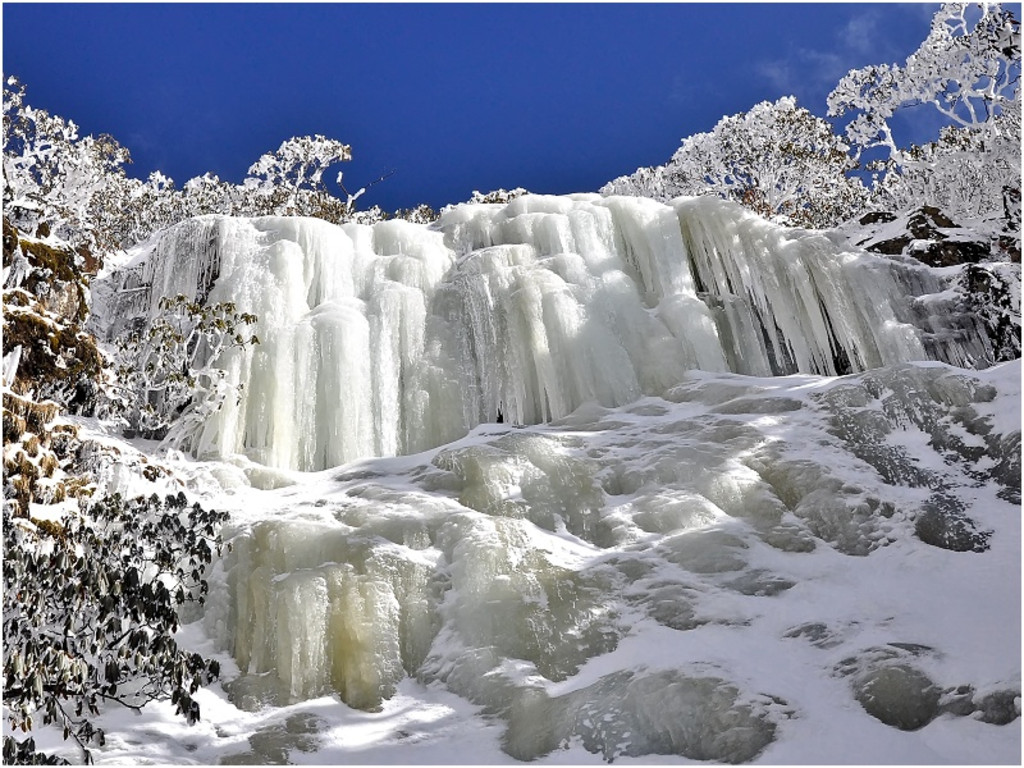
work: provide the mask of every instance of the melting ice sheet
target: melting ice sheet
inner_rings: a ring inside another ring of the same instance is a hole
[[[97,286],[97,311],[113,334],[131,317],[153,314],[161,297],[180,293],[213,301],[230,301],[259,318],[260,346],[226,353],[220,363],[243,388],[241,402],[230,402],[192,437],[189,447],[202,458],[243,453],[266,466],[315,471],[365,457],[413,453],[455,440],[480,423],[536,424],[564,417],[586,402],[613,408],[663,393],[691,369],[763,376],[793,373],[842,374],[910,360],[940,359],[957,365],[990,357],[985,336],[970,328],[943,335],[941,317],[923,313],[914,296],[941,290],[929,271],[837,247],[821,233],[786,230],[717,198],[682,198],[666,205],[650,200],[581,195],[564,197],[526,196],[505,205],[459,205],[430,228],[401,221],[339,227],[314,219],[204,217],[173,226],[139,251],[136,262]]]
[[[542,426],[481,425],[466,437],[415,456],[364,460],[315,474],[270,469],[245,459],[183,466],[197,487],[224,487],[218,502],[236,510],[232,552],[218,567],[202,627],[229,656],[226,689],[229,700],[280,741],[197,739],[207,759],[266,762],[269,742],[298,761],[491,762],[514,759],[574,763],[659,756],[723,762],[830,763],[1017,763],[1020,750],[1020,364],[1006,364],[978,374],[934,363],[893,366],[850,377],[795,376],[766,378],[692,372],[664,395],[614,409],[591,404]],[[445,728],[409,722],[438,712],[439,697],[454,695],[465,704],[441,706]],[[479,728],[483,744],[464,754],[465,728]]]

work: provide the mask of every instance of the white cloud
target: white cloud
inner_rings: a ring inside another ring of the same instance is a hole
[[[788,61],[784,60],[775,60],[762,63],[758,65],[758,74],[772,85],[775,89],[781,93],[789,93],[792,89],[791,85],[796,82],[793,75],[792,67]]]
[[[852,18],[844,27],[840,36],[843,43],[852,51],[860,53],[866,53],[877,49],[878,39],[878,14],[870,11]]]
[[[757,74],[778,91],[779,95],[832,88],[851,68],[874,62],[891,61],[901,58],[884,33],[882,17],[876,9],[859,8],[847,22],[833,31],[832,35],[821,37],[821,47],[797,47],[779,59],[760,62],[757,66]],[[933,12],[932,6],[927,6],[928,16]],[[922,36],[928,31],[924,27]]]
[[[795,50],[785,58],[761,63],[757,66],[757,73],[775,88],[780,95],[793,94],[811,87],[816,90],[825,87],[831,88],[847,71],[843,57],[834,52],[802,48]]]

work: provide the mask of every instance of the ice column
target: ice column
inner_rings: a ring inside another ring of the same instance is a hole
[[[202,217],[167,230],[145,248],[141,262],[113,280],[134,288],[108,299],[112,330],[132,316],[155,313],[160,297],[182,293],[212,302],[229,301],[258,317],[259,346],[226,353],[220,363],[243,391],[202,427],[193,444],[198,455],[242,454],[267,465],[308,471],[331,467],[360,457],[408,453],[449,442],[483,421],[535,423],[565,416],[588,401],[612,407],[666,391],[691,369],[770,375],[799,371],[834,375],[926,356],[911,319],[906,286],[893,279],[889,262],[865,253],[839,249],[821,234],[777,227],[733,204],[713,198],[681,198],[668,205],[640,198],[529,195],[505,205],[462,205],[449,210],[431,227],[401,221],[337,226],[316,219]]]

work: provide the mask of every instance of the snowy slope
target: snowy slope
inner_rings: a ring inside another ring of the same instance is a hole
[[[223,564],[207,616],[185,628],[184,637],[201,650],[222,655],[226,682],[202,693],[203,722],[189,729],[157,705],[138,718],[108,714],[110,738],[98,761],[215,762],[343,762],[456,763],[507,762],[512,757],[578,763],[651,756],[770,763],[1017,763],[1020,752],[1020,509],[1014,490],[991,478],[996,451],[972,462],[955,445],[992,444],[1019,427],[1020,366],[1010,363],[976,375],[933,363],[840,378],[798,376],[763,379],[695,373],[667,395],[613,410],[591,405],[554,424],[520,429],[490,424],[443,448],[408,457],[369,459],[319,473],[276,472],[276,490],[257,490],[246,481],[266,482],[267,470],[238,457],[234,463],[181,461],[173,467],[196,489],[226,488],[210,499],[234,513],[234,553]],[[953,551],[921,542],[914,524],[937,498],[949,501],[982,536],[984,551]],[[869,412],[882,439],[870,443],[850,436]],[[873,689],[883,723],[857,702]]]

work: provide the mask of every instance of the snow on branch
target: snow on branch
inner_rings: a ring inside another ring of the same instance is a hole
[[[909,157],[893,137],[890,119],[898,110],[920,105],[931,105],[953,125],[965,128],[982,126],[1006,111],[1019,108],[1020,52],[1020,22],[998,4],[982,4],[979,8],[965,3],[946,3],[933,16],[929,34],[903,65],[879,64],[853,70],[844,76],[828,98],[828,115],[836,117],[854,115],[845,132],[853,145],[861,150],[883,147],[897,166],[903,166]]]

